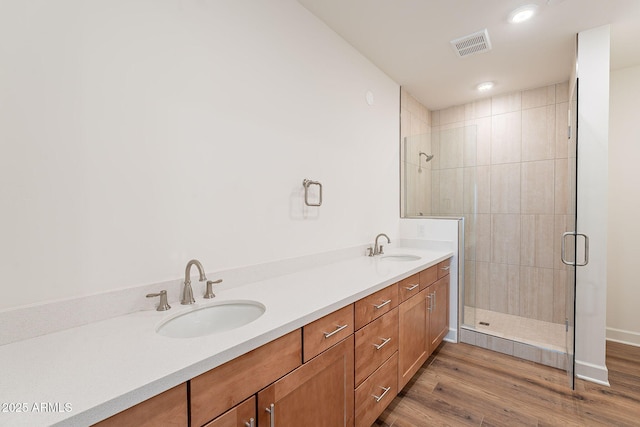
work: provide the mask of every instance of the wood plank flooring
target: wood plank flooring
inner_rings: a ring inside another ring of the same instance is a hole
[[[607,342],[607,363],[611,388],[577,379],[576,391],[569,390],[566,372],[470,345],[445,343],[439,347],[420,370],[373,425],[379,427],[477,426],[640,426],[640,348]]]

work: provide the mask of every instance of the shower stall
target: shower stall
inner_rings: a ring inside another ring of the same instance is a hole
[[[432,112],[430,132],[404,137],[402,143],[403,214],[407,217],[432,217],[455,216],[464,218],[464,288],[461,292],[461,341],[489,348],[562,369],[573,370],[573,321],[572,266],[564,264],[561,250],[565,249],[564,259],[572,259],[574,244],[563,245],[562,234],[575,229],[575,132],[571,140],[567,136],[569,101],[569,83],[564,83],[516,93]],[[570,237],[566,243],[576,243]]]

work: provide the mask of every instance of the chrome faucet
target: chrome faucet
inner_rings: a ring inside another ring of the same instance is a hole
[[[373,249],[369,248],[369,256],[381,255],[384,254],[382,245],[378,245],[378,240],[380,237],[384,237],[387,239],[387,243],[391,244],[391,241],[387,235],[383,233],[380,234],[376,236]]]
[[[207,280],[202,264],[197,260],[193,259],[188,262],[185,271],[185,277],[182,297],[181,302],[182,305],[194,304],[195,302],[191,285],[190,274],[191,267],[194,265],[196,266],[199,272],[199,281],[203,281]]]

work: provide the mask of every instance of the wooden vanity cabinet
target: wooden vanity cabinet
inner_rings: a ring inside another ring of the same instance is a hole
[[[303,361],[306,362],[350,335],[354,333],[354,306],[351,304],[343,308],[333,312],[303,327]]]
[[[398,284],[396,283],[385,288],[359,300],[354,304],[355,314],[355,329],[359,329],[368,323],[383,315],[397,306],[399,301],[398,288]]]
[[[398,322],[399,334],[398,381],[398,390],[402,389],[425,362],[430,354],[429,349],[429,341],[428,336],[430,329],[430,318],[428,309],[427,288],[414,296],[403,302],[399,306],[399,318]]]
[[[188,427],[187,392],[187,384],[184,383],[179,385],[119,413],[94,425],[94,427],[155,427],[159,426],[180,427]]]
[[[292,332],[266,344],[190,380],[191,425],[194,427],[201,426],[224,413],[260,390],[292,371],[302,364],[302,346],[301,329]]]
[[[429,292],[429,304],[430,309],[429,314],[429,355],[433,352],[443,340],[449,330],[449,294],[450,276],[446,275],[438,280],[426,290]]]
[[[251,397],[204,426],[205,427],[257,427],[256,406],[256,396]]]
[[[263,427],[296,427],[300,426],[311,427],[328,427],[353,426],[354,422],[354,342],[353,335],[350,336],[309,361],[258,393],[258,426]]]

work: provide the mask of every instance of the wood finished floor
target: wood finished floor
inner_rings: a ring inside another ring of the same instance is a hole
[[[609,342],[607,346],[607,364],[611,387],[602,386],[577,379],[576,391],[569,390],[566,372],[470,345],[444,343],[433,355],[373,425],[377,427],[477,426],[640,426],[640,348]]]

